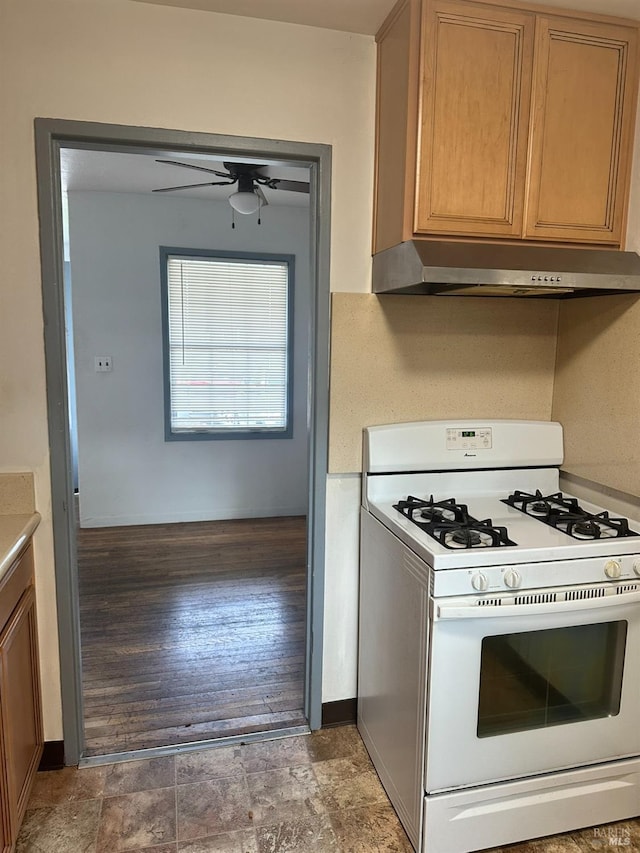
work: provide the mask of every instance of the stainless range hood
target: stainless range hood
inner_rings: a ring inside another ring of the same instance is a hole
[[[563,298],[621,293],[640,292],[640,258],[636,253],[611,250],[559,248],[421,240],[410,240],[377,254],[373,258],[373,292],[380,294],[421,294]]]

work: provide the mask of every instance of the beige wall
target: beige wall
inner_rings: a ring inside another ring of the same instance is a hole
[[[566,301],[561,307],[560,316],[557,365],[552,416],[563,424],[565,439],[565,462],[562,469],[590,481],[635,496],[640,496],[640,296],[601,297]]]
[[[271,22],[115,0],[0,0],[0,196],[2,203],[0,298],[0,471],[35,471],[36,504],[44,519],[35,537],[46,740],[61,738],[61,726],[51,516],[33,124],[34,117],[41,116],[324,143],[333,145],[331,276],[333,290],[368,290],[370,278],[370,230],[373,160],[373,113],[375,52],[373,38]]]
[[[335,293],[332,300],[330,472],[353,472],[361,469],[361,427],[373,424],[453,417],[517,418],[549,420],[551,415],[558,308],[557,301],[497,298],[385,296]]]
[[[640,497],[640,296],[612,296],[563,301],[560,309],[559,338],[552,416],[564,425],[565,461],[563,469],[592,483],[634,497]],[[640,107],[637,114],[635,151],[632,174],[626,249],[640,253]]]

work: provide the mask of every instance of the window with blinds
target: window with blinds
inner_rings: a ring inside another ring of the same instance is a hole
[[[291,384],[293,257],[166,249],[161,248],[164,314],[166,438],[171,439],[208,438],[287,437],[291,435]]]

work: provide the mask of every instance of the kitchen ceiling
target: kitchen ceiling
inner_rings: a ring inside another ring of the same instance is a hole
[[[226,172],[222,161],[247,162],[247,159],[232,155],[220,155],[217,159],[196,155],[182,156],[178,154],[167,152],[160,155],[147,152],[131,153],[66,148],[61,151],[61,174],[63,191],[93,191],[150,193],[157,188],[176,186],[223,180],[201,171],[157,162],[158,159],[177,161]],[[215,201],[225,201],[238,187],[234,185],[202,187],[158,194],[158,197],[187,197]],[[251,164],[263,163],[265,175],[296,181],[309,182],[309,169],[281,164],[277,162],[250,158]],[[285,205],[308,207],[310,197],[304,193],[284,191],[261,187],[270,205]]]
[[[215,12],[325,28],[370,35],[375,34],[388,13],[394,7],[395,0],[308,0],[132,0],[137,2]],[[541,5],[563,9],[570,9],[636,19],[640,20],[640,0],[541,0]]]

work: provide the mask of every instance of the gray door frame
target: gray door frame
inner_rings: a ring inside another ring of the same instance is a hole
[[[41,259],[54,544],[65,763],[75,766],[83,755],[83,726],[80,629],[69,416],[64,301],[62,199],[59,150],[70,147],[151,153],[166,156],[169,151],[175,156],[194,154],[218,155],[231,152],[261,159],[295,161],[310,168],[311,194],[310,198],[311,316],[309,412],[309,536],[307,568],[307,635],[305,693],[305,712],[311,729],[320,729],[322,712],[322,670],[327,457],[328,451],[330,200],[331,146],[327,145],[150,128],[44,118],[36,118],[35,133]]]

